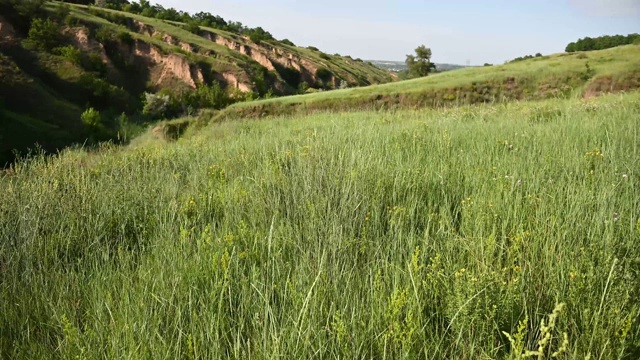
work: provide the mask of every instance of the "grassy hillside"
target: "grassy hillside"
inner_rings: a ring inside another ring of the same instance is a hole
[[[234,358],[356,358],[517,359],[524,353],[542,359],[637,359],[640,355],[640,172],[639,93],[595,98],[469,106],[452,109],[333,113],[214,124],[169,143],[152,142],[128,148],[106,147],[97,152],[66,151],[57,158],[38,158],[18,164],[0,177],[0,358],[178,358],[201,359]],[[396,85],[408,89],[421,81]]]
[[[299,113],[320,110],[344,110],[399,107],[403,108],[434,107],[466,104],[499,102],[515,100],[538,100],[550,98],[587,97],[597,96],[603,93],[635,90],[640,88],[640,46],[632,45],[599,51],[557,54],[498,66],[468,68],[436,74],[428,77],[373,86],[282,98],[234,105],[215,115],[217,119]]]
[[[3,140],[0,146],[0,166],[13,159],[13,149],[23,151],[38,144],[49,152],[76,143],[84,143],[119,138],[122,114],[134,125],[157,119],[189,114],[201,108],[221,108],[231,103],[263,97],[301,93],[308,89],[366,85],[392,81],[387,72],[367,63],[344,56],[332,55],[271,40],[254,43],[247,37],[220,30],[202,27],[189,31],[186,24],[155,19],[120,11],[51,2],[27,15],[20,13],[9,0],[0,1],[0,115],[7,120],[0,123]],[[163,94],[171,98],[160,111],[149,113],[144,111],[144,92]],[[90,127],[79,118],[84,110],[91,107],[101,112],[100,124]]]

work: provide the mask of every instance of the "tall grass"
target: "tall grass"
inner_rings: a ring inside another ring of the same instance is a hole
[[[257,358],[503,359],[546,358],[636,359],[640,354],[640,193],[638,186],[640,157],[640,94],[581,100],[471,107],[436,111],[338,113],[212,125],[172,143],[153,143],[127,149],[106,147],[94,155],[71,150],[55,158],[38,158],[19,163],[0,179],[0,358],[164,358],[168,359]]]

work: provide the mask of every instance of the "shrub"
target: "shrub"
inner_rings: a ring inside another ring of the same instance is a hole
[[[134,44],[134,39],[132,35],[128,32],[124,31],[120,31],[117,35],[117,40],[120,41],[120,42],[128,45],[131,46]]]
[[[91,107],[82,112],[81,119],[84,125],[93,131],[101,129],[102,125],[100,112]]]
[[[184,25],[184,29],[194,34],[198,34],[200,30],[200,27],[197,22],[191,21]]]
[[[81,66],[86,70],[91,72],[95,72],[102,76],[106,75],[107,67],[100,55],[94,53],[90,53],[82,56],[81,61]]]
[[[62,47],[58,47],[52,50],[53,53],[62,57],[77,65],[81,65],[82,61],[82,52],[78,49],[73,46],[69,45]]]
[[[295,46],[295,44],[289,40],[287,39],[282,39],[284,40],[279,41],[283,44],[291,46]]]
[[[44,20],[36,17],[32,22],[25,44],[27,48],[38,50],[44,50],[49,51],[59,44],[60,40],[60,36],[57,25],[49,19]]]
[[[143,114],[148,115],[154,118],[164,116],[169,104],[171,99],[169,95],[165,95],[149,93],[145,92],[143,102],[144,100]]]
[[[307,49],[314,51],[321,51],[316,47],[312,46],[308,46]]]
[[[112,27],[108,26],[101,26],[95,31],[94,36],[96,40],[103,44],[105,44],[116,39],[116,35],[114,30]]]
[[[331,60],[331,57],[325,53],[321,52],[319,55],[320,58],[326,60]]]

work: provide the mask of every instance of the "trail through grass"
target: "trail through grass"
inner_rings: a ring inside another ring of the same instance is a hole
[[[525,353],[534,358],[595,359],[634,359],[640,357],[640,192],[638,187],[640,156],[640,94],[631,94],[597,99],[522,103],[439,110],[333,113],[300,117],[215,124],[172,143],[152,143],[129,149],[107,147],[93,155],[70,150],[57,157],[23,162],[0,178],[0,352],[1,358],[199,358],[341,358],[520,359]]]

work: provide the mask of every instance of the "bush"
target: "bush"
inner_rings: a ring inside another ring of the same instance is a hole
[[[316,47],[312,46],[308,46],[307,49],[314,51],[321,51]]]
[[[52,51],[53,53],[62,57],[77,65],[81,65],[82,61],[82,52],[78,49],[73,46],[69,45],[67,46],[54,48]]]
[[[120,31],[117,35],[117,40],[120,41],[120,42],[128,45],[131,46],[134,44],[134,39],[131,33],[124,31]]]
[[[101,117],[100,112],[91,107],[83,112],[81,116],[81,120],[86,127],[94,134],[99,133],[102,129],[102,121]]]
[[[116,39],[116,35],[115,31],[112,27],[108,26],[102,26],[95,30],[94,36],[96,40],[103,44],[105,44],[112,41]]]
[[[295,46],[295,44],[289,40],[287,39],[282,39],[284,40],[279,41],[283,44],[291,46]]]
[[[151,116],[153,118],[158,118],[164,116],[169,105],[171,99],[169,95],[165,95],[149,93],[145,92],[143,102],[144,100],[143,114]]]
[[[30,49],[50,51],[60,43],[60,36],[57,25],[49,19],[45,20],[37,18],[32,21],[31,27],[28,33],[28,37],[25,41],[25,46]]]
[[[322,53],[322,51],[319,55],[320,58],[326,60],[331,60],[331,57],[325,53]]]
[[[184,26],[184,29],[194,34],[199,34],[200,28],[200,27],[197,22],[191,21]]]

